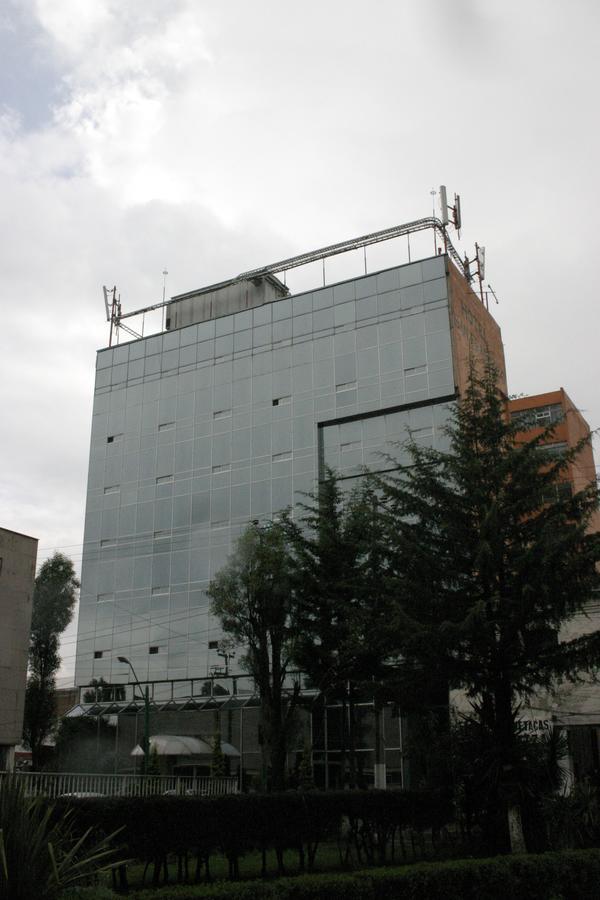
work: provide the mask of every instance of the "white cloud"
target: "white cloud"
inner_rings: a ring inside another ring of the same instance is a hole
[[[169,268],[169,293],[184,291],[293,253],[430,213],[430,189],[443,181],[463,195],[465,250],[476,240],[487,245],[489,278],[502,302],[493,310],[504,331],[511,390],[535,392],[563,385],[595,426],[599,424],[597,341],[595,194],[599,133],[595,115],[600,7],[591,0],[528,2],[424,0],[417,5],[385,0],[368,8],[357,0],[288,4],[267,0],[202,3],[192,0],[22,0],[4,9],[0,32],[23,43],[17,58],[31,67],[32,95],[54,104],[52,116],[32,121],[15,93],[0,99],[0,218],[4,320],[0,338],[0,394],[5,417],[0,453],[2,525],[39,535],[41,547],[81,545],[95,348],[108,340],[100,285],[117,283],[127,310],[160,299],[163,266]],[[343,272],[341,259],[330,265],[331,278]]]

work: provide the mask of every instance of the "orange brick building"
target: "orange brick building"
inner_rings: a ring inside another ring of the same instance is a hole
[[[563,387],[557,390],[509,400],[509,411],[512,418],[517,421],[522,429],[519,434],[523,437],[534,437],[539,435],[550,425],[554,426],[553,434],[542,444],[546,450],[559,452],[565,449],[572,448],[583,438],[589,438],[590,432],[589,425],[567,394]],[[564,481],[564,492],[574,492],[580,491],[596,480],[596,471],[592,446],[590,441],[580,452],[570,465]],[[593,517],[591,530],[600,532],[600,512]]]
[[[600,687],[593,679],[586,678],[575,684],[564,682],[554,695],[542,695],[531,703],[530,721],[546,724],[551,722],[567,728],[569,747],[568,765],[573,778],[598,777],[600,770]],[[564,449],[573,447],[582,439],[590,436],[589,425],[564,390],[560,390],[509,400],[509,412],[522,428],[518,435],[524,438],[537,436],[550,425],[556,426],[544,444],[547,450],[559,452]],[[556,488],[563,493],[580,491],[596,480],[596,470],[591,442],[585,446],[569,466],[563,483]],[[569,640],[600,629],[600,598],[591,597],[585,608],[562,626],[560,633],[561,640]],[[600,513],[596,512],[590,526],[590,531],[600,531]]]

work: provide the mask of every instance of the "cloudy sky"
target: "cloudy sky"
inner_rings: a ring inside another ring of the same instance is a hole
[[[487,276],[501,302],[492,309],[503,330],[511,393],[532,393],[564,386],[594,428],[600,425],[598,344],[597,241],[599,130],[600,6],[595,0],[339,0],[227,0],[4,0],[0,12],[0,196],[2,327],[0,334],[0,387],[3,415],[0,448],[0,525],[39,537],[40,560],[58,547],[80,561],[95,352],[108,341],[101,286],[117,284],[127,311],[160,300],[164,267],[168,268],[167,294],[183,292],[302,251],[428,215],[434,190],[441,182],[462,195],[464,229],[458,247],[471,253],[475,240],[487,247]],[[67,669],[73,648],[72,635],[64,656]]]

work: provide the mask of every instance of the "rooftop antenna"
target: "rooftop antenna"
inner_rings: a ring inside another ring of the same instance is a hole
[[[119,329],[123,329],[133,337],[137,339],[143,336],[121,322],[122,312],[120,294],[118,296],[116,284],[110,291],[106,286],[103,286],[103,292],[107,321],[110,322],[109,343],[110,348],[113,343],[113,336],[119,344]]]
[[[488,293],[486,290],[484,300],[483,282],[485,275],[485,247],[475,243],[475,255],[470,261],[466,252],[463,264],[463,266],[467,280],[472,281],[474,277],[470,269],[471,264],[476,263],[475,277],[479,280],[479,285],[481,301],[489,310]],[[497,302],[499,302],[491,289],[490,290]]]
[[[168,271],[165,266],[162,272],[163,278],[162,303],[163,303],[162,326],[162,330],[165,331],[165,319],[166,309],[165,305],[166,291],[166,279],[168,275]]]
[[[448,205],[447,198],[447,190],[445,185],[441,185],[439,190],[441,213],[441,219],[444,229],[449,223],[449,211],[452,212],[452,223],[457,231],[460,239],[460,232],[462,224],[460,195],[454,193],[454,206]]]
[[[119,312],[116,294],[117,291],[116,284],[110,291],[104,284],[103,291],[106,315],[106,320],[110,323],[109,340],[109,347],[112,347],[113,333],[117,333],[118,325],[118,316]]]
[[[483,281],[485,277],[485,247],[477,244],[475,244],[476,251],[477,275],[479,282],[481,299],[483,303]],[[486,306],[489,310],[489,305],[487,301],[487,293],[486,295]]]
[[[489,291],[492,295],[497,305],[499,304],[499,301],[495,292],[491,285],[488,282],[487,287]]]
[[[431,189],[430,194],[432,198],[432,218],[434,219],[436,218],[435,211],[436,213],[435,206],[435,197],[437,193],[436,189]],[[436,230],[434,226],[433,230],[434,236],[434,251],[437,256],[437,239]]]

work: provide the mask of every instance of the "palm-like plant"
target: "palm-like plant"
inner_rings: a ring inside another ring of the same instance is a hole
[[[117,832],[98,840],[91,838],[91,827],[78,836],[71,811],[58,815],[54,805],[39,797],[33,798],[26,796],[17,776],[4,778],[0,786],[0,897],[12,900],[30,900],[34,897],[44,900],[52,900],[64,889],[90,879],[97,872],[113,864],[117,850],[110,846]]]

